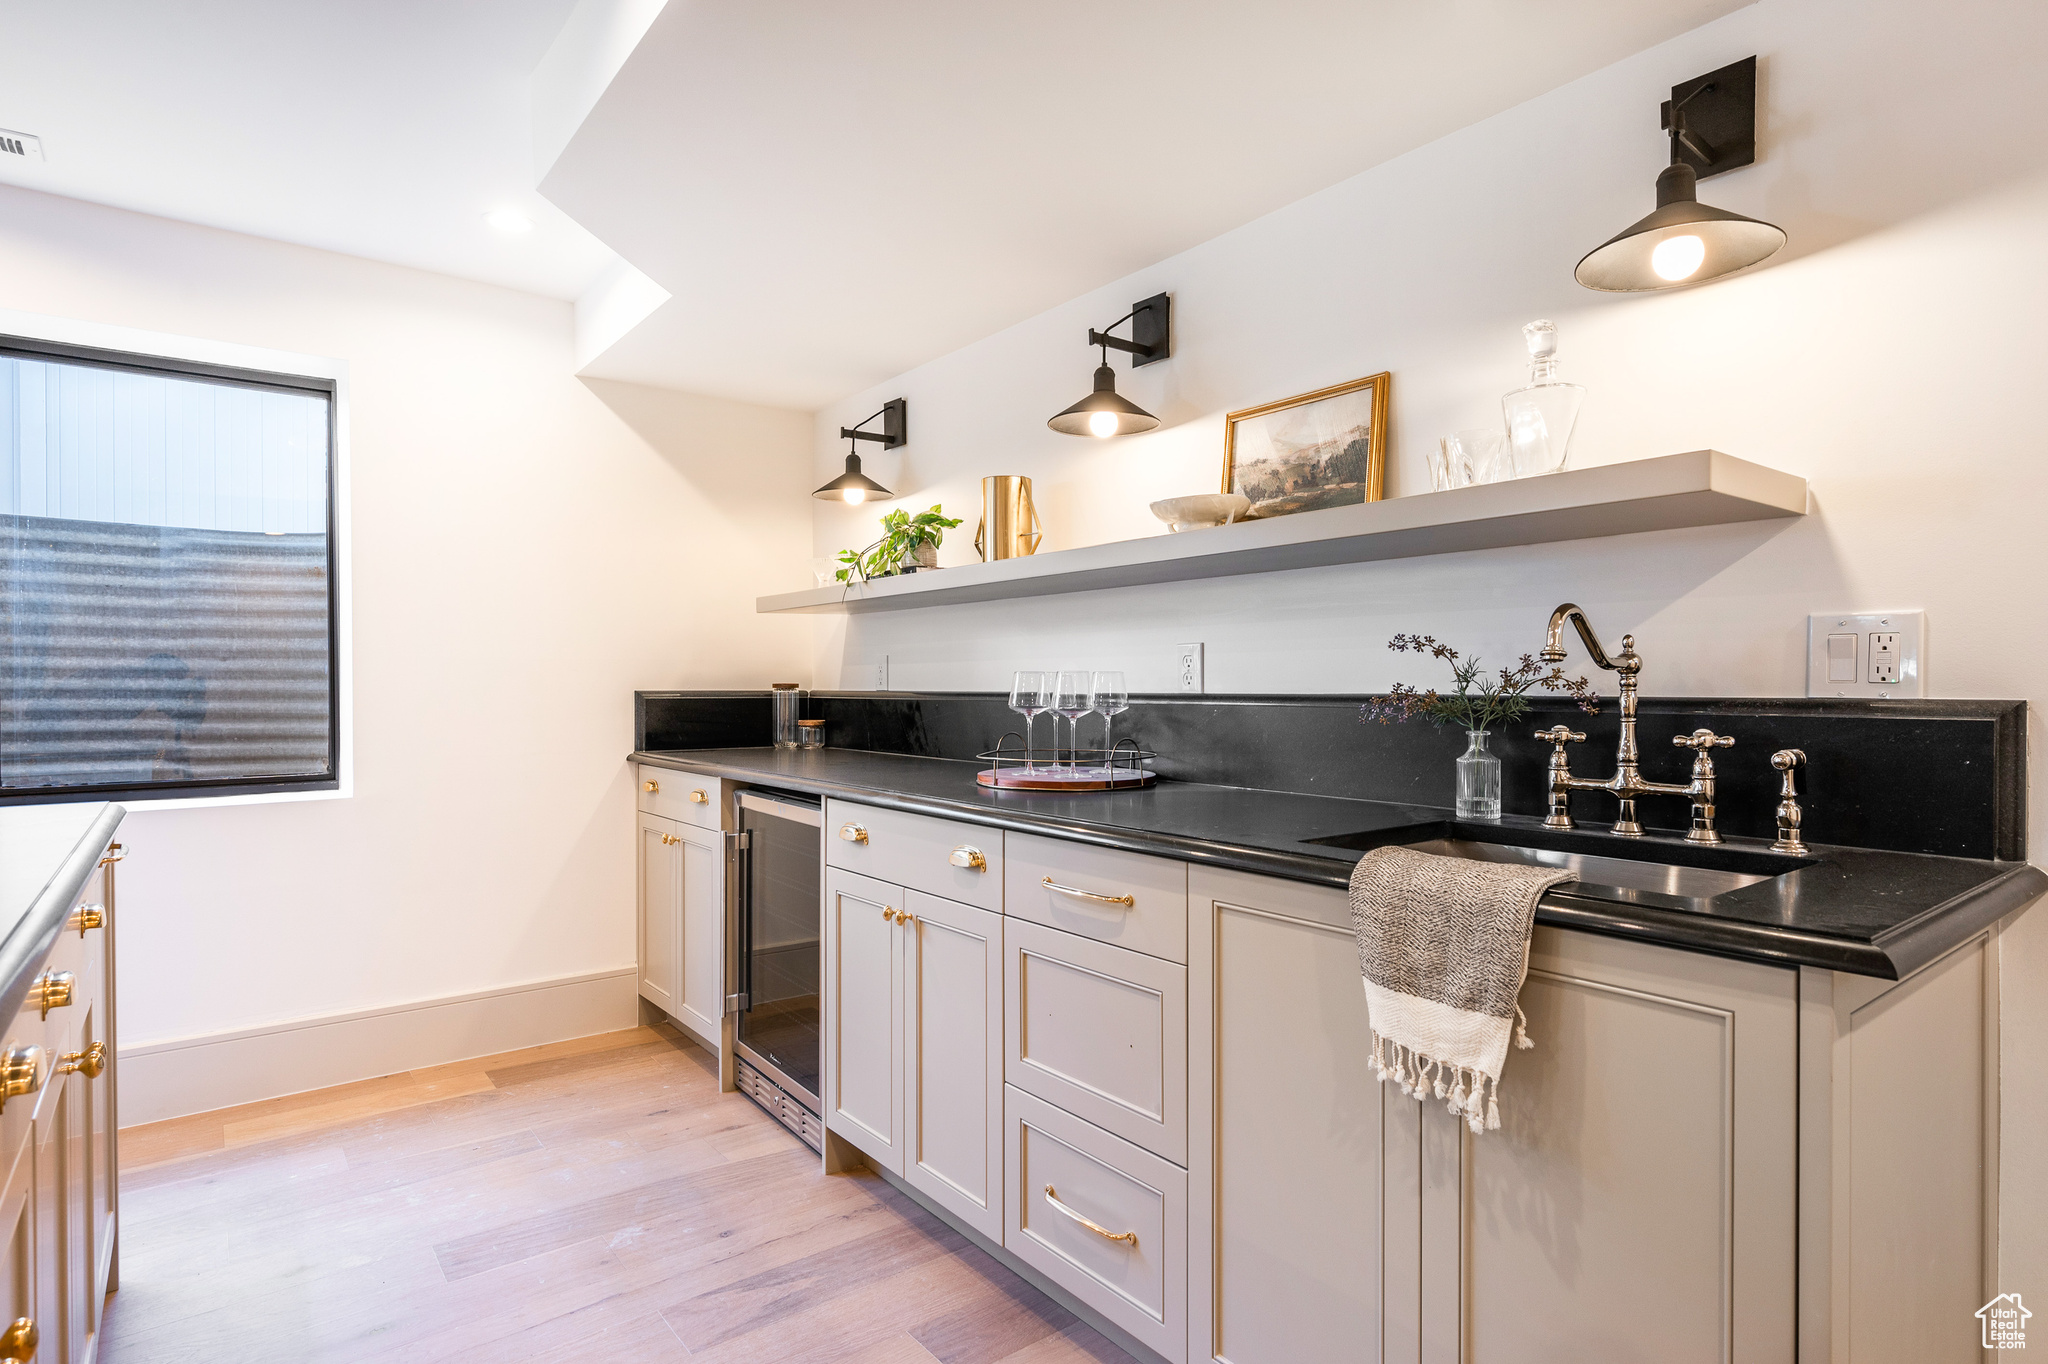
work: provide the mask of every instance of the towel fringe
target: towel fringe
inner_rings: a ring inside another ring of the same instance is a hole
[[[1535,1045],[1526,1032],[1526,1017],[1518,1003],[1516,1009],[1516,1022],[1514,1036],[1514,1045],[1516,1049],[1531,1049]]]
[[[1474,1134],[1500,1129],[1502,1124],[1498,1105],[1499,1079],[1474,1068],[1446,1064],[1443,1060],[1419,1055],[1415,1050],[1373,1033],[1373,1049],[1367,1063],[1380,1083],[1394,1082],[1407,1096],[1423,1102],[1433,1095],[1445,1101],[1448,1113],[1463,1120]]]

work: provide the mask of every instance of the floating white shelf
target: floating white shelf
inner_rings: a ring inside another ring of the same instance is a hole
[[[1532,478],[988,562],[876,580],[759,597],[756,612],[862,612],[969,603],[1741,522],[1802,516],[1808,505],[1805,479],[1708,449]]]

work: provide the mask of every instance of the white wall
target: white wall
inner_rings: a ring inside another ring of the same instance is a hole
[[[1572,454],[1579,466],[1712,447],[1810,478],[1815,511],[1800,520],[982,605],[828,619],[818,630],[818,685],[863,678],[887,655],[892,687],[1000,689],[1014,667],[1123,667],[1136,690],[1168,688],[1173,642],[1204,640],[1211,691],[1368,691],[1427,673],[1383,647],[1396,630],[1424,630],[1503,662],[1535,647],[1550,608],[1577,599],[1607,637],[1637,633],[1652,694],[1803,695],[1805,617],[1810,610],[1925,608],[1931,696],[2048,698],[2048,642],[2039,630],[2048,465],[2041,448],[2043,326],[2048,314],[2048,145],[2036,135],[2039,73],[2048,69],[2048,9],[2020,0],[1937,7],[1906,0],[1766,0],[826,409],[818,417],[813,477],[835,471],[845,447],[831,433],[897,395],[910,398],[910,444],[866,463],[910,507],[942,502],[969,522],[941,552],[942,564],[967,561],[982,474],[1032,475],[1053,549],[1161,532],[1146,502],[1218,486],[1223,412],[1382,370],[1393,372],[1391,494],[1427,492],[1424,453],[1441,433],[1497,418],[1499,394],[1524,380],[1520,324],[1547,315],[1561,325],[1563,373],[1591,391]],[[1646,298],[1595,295],[1571,280],[1577,258],[1653,206],[1652,179],[1664,159],[1656,108],[1672,84],[1755,52],[1761,58],[1761,162],[1702,184],[1703,200],[1784,225],[1791,248],[1749,276]],[[2005,1284],[2048,1290],[2048,991],[2048,911],[2034,910],[2004,939]],[[1118,378],[1122,392],[1166,419],[1157,433],[1103,444],[1050,434],[1044,419],[1085,393],[1094,359],[1082,336],[1160,289],[1175,295],[1175,357]],[[818,552],[866,543],[876,510],[819,509]],[[2033,781],[2032,847],[2048,849],[2048,785]]]
[[[630,969],[634,959],[631,693],[635,688],[755,685],[807,673],[809,641],[800,623],[754,616],[750,596],[775,585],[766,566],[806,557],[809,420],[805,415],[573,377],[571,305],[468,282],[11,189],[0,190],[0,307],[344,359],[350,364],[353,556],[354,797],[347,799],[163,812],[138,801],[123,830],[120,1002],[126,1051],[162,1063],[124,1073],[124,1120],[162,1115],[182,1087],[219,1101],[256,1095],[201,1085],[214,1051],[149,1053],[162,1043]],[[267,1052],[273,1093],[496,1048],[486,1028],[457,1040],[422,1025],[424,1057],[336,1035]],[[633,1022],[631,980],[565,1004],[558,1027],[601,1013],[611,1027]]]

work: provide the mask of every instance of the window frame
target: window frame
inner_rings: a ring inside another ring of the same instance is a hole
[[[346,795],[343,736],[348,687],[344,656],[343,542],[341,496],[343,380],[335,376],[290,373],[167,355],[127,351],[11,333],[0,333],[0,357],[53,361],[80,366],[199,379],[226,386],[320,394],[327,400],[327,457],[325,463],[325,533],[327,545],[327,725],[331,771],[321,775],[221,778],[141,783],[108,783],[22,788],[0,787],[0,807],[113,800],[213,804],[217,798],[271,798],[326,794]]]

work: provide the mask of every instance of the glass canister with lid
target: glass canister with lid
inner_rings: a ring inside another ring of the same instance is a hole
[[[771,731],[773,746],[779,749],[793,749],[799,746],[798,722],[801,714],[803,691],[798,683],[771,683]]]

